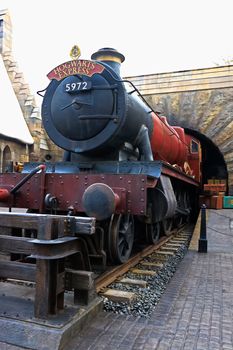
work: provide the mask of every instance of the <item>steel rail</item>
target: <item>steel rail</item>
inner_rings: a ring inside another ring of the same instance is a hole
[[[109,270],[105,272],[96,278],[95,281],[96,292],[98,293],[103,291],[107,286],[113,282],[122,275],[126,273],[128,270],[136,265],[145,257],[160,249],[161,247],[162,246],[175,237],[185,227],[185,225],[184,225],[177,230],[175,230],[167,237],[163,237],[156,243],[158,244],[153,244],[148,246],[138,253],[133,256],[125,263],[121,265],[116,266]]]

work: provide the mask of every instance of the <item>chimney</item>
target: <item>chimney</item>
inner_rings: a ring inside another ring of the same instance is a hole
[[[3,10],[0,10],[0,54],[3,54],[7,52],[11,52],[12,50],[12,26],[10,17],[9,13],[7,9]]]
[[[101,48],[96,52],[92,54],[91,59],[100,61],[107,63],[120,77],[120,67],[122,62],[124,62],[125,58],[123,54],[120,53],[116,50],[112,48]]]

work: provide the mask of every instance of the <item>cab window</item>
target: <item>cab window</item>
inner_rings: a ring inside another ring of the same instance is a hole
[[[191,153],[198,153],[199,147],[199,145],[196,141],[192,140],[191,141]]]

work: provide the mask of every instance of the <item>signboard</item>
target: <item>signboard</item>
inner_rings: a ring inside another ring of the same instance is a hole
[[[58,66],[51,71],[47,76],[50,80],[54,79],[58,81],[62,80],[66,77],[78,74],[81,75],[85,75],[90,77],[94,74],[103,72],[104,68],[101,64],[93,62],[94,61],[84,60],[73,60],[64,63]]]

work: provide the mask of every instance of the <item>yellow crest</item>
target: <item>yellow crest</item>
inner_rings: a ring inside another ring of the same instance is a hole
[[[78,59],[80,57],[81,53],[81,51],[79,47],[77,46],[79,45],[74,45],[71,50],[70,53],[70,57],[73,59]]]

